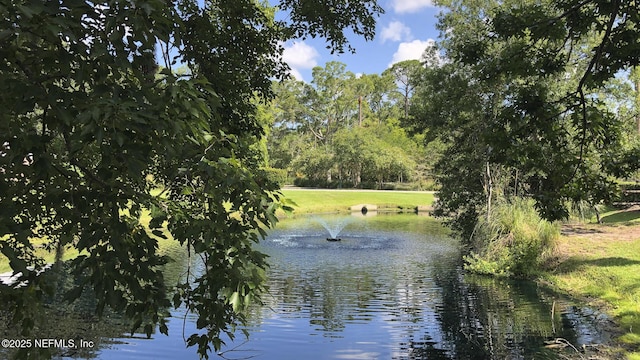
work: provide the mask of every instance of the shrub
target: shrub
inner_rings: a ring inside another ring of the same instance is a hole
[[[282,169],[269,167],[266,167],[261,170],[264,170],[268,179],[272,182],[274,182],[278,184],[278,185],[282,187],[284,185],[288,183],[288,174],[286,169]]]
[[[585,201],[581,201],[573,202],[573,201],[566,204],[566,206],[569,210],[569,217],[566,222],[571,223],[583,223],[591,221],[596,215],[594,207],[589,204]],[[599,208],[603,206],[598,205]]]
[[[476,226],[471,244],[470,254],[465,257],[465,268],[473,272],[500,276],[521,277],[528,277],[533,276],[545,258],[552,253],[555,242],[560,234],[559,225],[540,218],[534,207],[532,202],[525,199],[516,199],[495,206],[488,221],[486,215],[480,218]]]

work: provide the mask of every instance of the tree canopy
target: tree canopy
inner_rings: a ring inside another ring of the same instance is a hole
[[[318,66],[312,69],[313,79],[309,84],[291,79],[274,83],[275,96],[267,112],[271,114],[272,128],[268,140],[269,164],[290,174],[296,184],[301,185],[336,187],[358,187],[381,188],[394,185],[385,183],[414,182],[410,186],[422,186],[418,181],[426,177],[427,168],[417,165],[424,162],[424,148],[418,138],[410,136],[400,125],[399,120],[412,94],[404,92],[404,84],[400,89],[391,71],[386,71],[381,74],[363,74],[358,76],[347,70],[344,63],[329,61],[322,67]],[[417,68],[421,68],[417,61]]]
[[[638,64],[638,8],[633,1],[562,1],[486,1],[482,2],[440,1],[448,10],[441,14],[439,25],[443,35],[440,45],[448,60],[443,65],[429,68],[417,91],[413,116],[406,121],[409,126],[443,140],[448,146],[438,168],[443,175],[439,206],[440,214],[456,217],[459,228],[468,238],[479,214],[486,211],[498,193],[533,197],[541,216],[550,220],[567,218],[569,201],[585,201],[592,205],[614,199],[618,178],[628,176],[639,167],[637,136],[627,130],[630,119],[620,111],[628,107],[605,91]]]
[[[106,306],[125,313],[132,320],[131,332],[141,329],[149,335],[158,324],[161,333],[167,333],[166,317],[171,306],[183,306],[196,315],[199,332],[188,337],[188,345],[197,345],[201,357],[221,346],[220,332],[230,333],[233,325],[243,321],[242,309],[261,292],[265,257],[251,246],[274,220],[273,212],[280,202],[276,184],[269,182],[261,168],[263,154],[254,146],[264,135],[263,124],[257,119],[255,98],[270,98],[272,78],[284,78],[287,68],[281,58],[282,42],[295,37],[324,36],[333,51],[349,49],[343,32],[346,27],[369,39],[373,36],[376,16],[383,10],[373,1],[319,3],[305,0],[283,0],[279,8],[289,12],[288,22],[274,20],[275,9],[265,3],[251,0],[207,0],[202,7],[196,0],[96,1],[63,0],[54,2],[2,1],[0,7],[0,145],[0,250],[20,278],[14,285],[0,285],[2,302],[23,335],[28,336],[36,324],[43,299],[52,291],[46,279],[54,271],[38,277],[45,261],[36,254],[36,242],[49,249],[75,249],[81,254],[70,263],[79,279],[76,288],[66,295],[73,301],[85,287],[95,290],[99,315]],[[192,268],[177,284],[165,284],[160,266],[171,260],[158,251],[158,242],[174,240],[203,265],[200,272]],[[186,73],[173,70],[178,65],[186,65]]]

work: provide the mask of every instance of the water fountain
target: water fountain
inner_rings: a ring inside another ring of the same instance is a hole
[[[317,217],[312,218],[324,227],[328,232],[330,236],[325,239],[328,241],[335,242],[343,240],[337,236],[344,228],[351,220],[348,218],[344,218],[337,222],[330,224],[324,219]]]
[[[518,354],[532,358],[558,359],[567,357],[544,345],[550,339],[568,339],[579,349],[598,349],[600,341],[597,328],[585,325],[585,321],[606,325],[607,321],[597,315],[565,303],[550,291],[541,292],[536,283],[489,279],[482,277],[460,276],[460,250],[458,241],[450,238],[434,219],[410,214],[396,214],[365,219],[347,215],[327,214],[284,219],[256,247],[269,256],[267,283],[269,294],[264,305],[253,304],[247,318],[249,324],[238,329],[252,334],[245,346],[244,336],[236,336],[237,341],[226,339],[227,345],[222,351],[243,351],[250,356],[258,353],[263,360],[278,360],[299,352],[310,360],[332,358],[433,358],[506,359]],[[173,358],[192,358],[193,347],[185,348],[182,333],[178,331],[167,336],[127,336],[114,339],[113,344],[100,349],[97,357],[102,359]],[[170,325],[187,326],[187,331],[199,332],[195,319],[177,310]],[[176,271],[190,265],[186,250],[176,265]],[[470,336],[447,336],[462,331]],[[469,304],[478,307],[469,313]],[[329,238],[343,240],[329,243]],[[477,326],[489,322],[491,327]],[[525,322],[528,326],[512,326]],[[575,350],[567,348],[567,356]]]

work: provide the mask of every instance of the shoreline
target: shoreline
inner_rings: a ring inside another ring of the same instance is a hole
[[[611,333],[611,344],[604,344],[605,349],[599,349],[597,354],[609,356],[605,358],[640,360],[640,250],[640,223],[625,222],[605,224],[562,224],[562,234],[557,242],[553,257],[543,269],[541,274],[536,280],[540,285],[568,296],[608,316],[609,320],[604,326],[603,330]]]
[[[609,223],[602,224],[584,223],[563,224],[561,234],[555,246],[552,259],[545,264],[536,280],[540,285],[574,299],[605,314],[613,321],[606,325],[606,331],[611,333],[612,343],[605,346],[605,352],[615,358],[626,358],[630,360],[640,360],[640,209],[631,208],[602,215],[603,219],[610,219]],[[286,216],[306,215],[314,213],[331,212],[345,213],[350,211],[350,207],[359,204],[376,204],[379,212],[410,212],[419,206],[432,206],[436,193],[431,191],[408,191],[353,189],[314,189],[285,187],[281,191],[287,200],[295,202],[295,212]],[[0,274],[0,281],[10,280],[12,272]]]

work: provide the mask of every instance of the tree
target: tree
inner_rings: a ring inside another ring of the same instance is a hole
[[[633,106],[635,110],[635,114],[634,118],[636,127],[636,133],[640,134],[640,66],[636,66],[631,69],[629,76],[629,79],[632,84],[633,92]]]
[[[397,88],[393,76],[390,72],[384,72],[381,74],[365,74],[361,76],[360,81],[368,84],[367,87],[368,91],[364,91],[363,96],[363,102],[367,104],[374,121],[379,124],[383,123],[389,119],[394,118],[398,118],[401,116],[397,108],[398,97],[396,96]]]
[[[274,81],[273,87],[274,95],[269,108],[274,118],[272,128],[268,137],[268,152],[270,155],[270,162],[271,166],[278,168],[291,170],[289,165],[296,155],[303,149],[307,147],[309,142],[314,142],[313,138],[301,133],[307,111],[304,105],[303,100],[305,83],[291,78],[280,81]]]
[[[621,140],[623,121],[598,93],[611,79],[638,65],[640,44],[636,41],[638,34],[638,8],[634,2],[616,1],[585,1],[569,0],[558,2],[537,2],[505,3],[491,10],[486,32],[481,32],[465,45],[459,44],[456,60],[469,65],[474,64],[483,79],[498,78],[510,85],[507,89],[506,102],[500,111],[505,127],[515,129],[506,132],[504,138],[493,140],[493,144],[511,144],[520,146],[502,146],[512,159],[517,156],[533,159],[525,163],[528,172],[536,173],[527,180],[542,216],[551,220],[566,217],[567,211],[563,199],[589,199],[593,202],[607,201],[615,188],[615,176],[625,175],[621,169],[639,168],[640,163],[630,164]],[[537,134],[537,143],[548,143],[551,152],[539,152],[539,146],[522,146],[533,133]]]
[[[490,203],[500,196],[532,196],[541,215],[548,220],[567,218],[567,201],[586,201],[594,205],[611,200],[615,193],[617,176],[623,176],[638,165],[630,154],[636,153],[623,144],[624,119],[600,92],[614,75],[636,61],[630,51],[636,46],[621,39],[629,35],[630,19],[625,18],[620,11],[630,15],[637,10],[633,6],[596,1],[526,2],[474,2],[440,1],[451,10],[441,14],[439,25],[444,38],[440,44],[448,59],[442,66],[429,69],[420,85],[418,100],[414,100],[413,115],[407,122],[416,130],[426,132],[428,139],[438,137],[448,147],[437,167],[442,173],[439,208],[440,214],[453,216],[458,227],[468,240],[480,213],[490,215]]]
[[[491,153],[485,137],[492,135],[491,127],[496,121],[495,105],[499,97],[497,89],[492,89],[497,97],[485,96],[491,90],[484,84],[473,80],[470,69],[452,63],[436,68],[427,68],[416,91],[410,117],[402,122],[412,131],[424,133],[426,143],[441,142],[444,146],[442,156],[434,163],[434,169],[442,186],[438,193],[438,199],[436,210],[437,215],[452,218],[451,226],[465,239],[470,239],[477,220],[489,202],[489,179],[485,176]],[[489,165],[491,170],[495,165]]]
[[[338,167],[339,181],[350,182],[353,187],[357,187],[361,185],[363,175],[367,167],[373,167],[373,153],[377,144],[375,139],[367,130],[360,128],[355,129],[344,129],[336,134],[332,147],[335,154],[334,164]]]
[[[290,12],[289,23],[274,21],[274,8],[253,0],[210,0],[199,6],[197,1],[185,0],[169,1],[91,2],[64,0],[55,2],[1,1],[0,10],[0,104],[4,110],[0,115],[0,235],[0,249],[20,278],[14,285],[0,285],[1,302],[25,337],[33,330],[43,299],[51,290],[46,277],[55,275],[55,270],[39,276],[45,261],[34,252],[36,238],[52,249],[74,248],[82,254],[71,262],[72,271],[79,278],[78,286],[67,295],[71,301],[86,287],[97,293],[99,315],[106,306],[125,313],[132,320],[131,332],[141,329],[149,335],[158,324],[161,333],[167,333],[166,317],[170,306],[184,306],[197,316],[197,326],[203,332],[189,336],[187,344],[196,345],[201,356],[221,346],[220,332],[231,333],[232,325],[243,321],[242,309],[261,292],[265,257],[251,247],[275,220],[273,213],[279,202],[277,187],[261,172],[262,156],[256,144],[264,134],[263,125],[256,117],[255,97],[269,99],[272,78],[283,78],[287,69],[279,56],[282,42],[296,36],[325,36],[334,52],[345,50],[344,27],[371,39],[380,10],[375,1],[350,2],[349,8],[338,2],[321,7],[307,0],[283,0],[281,8]],[[158,252],[158,242],[173,240],[185,246],[191,257],[203,262],[202,272],[192,270],[177,284],[165,284],[161,269],[169,259]],[[188,65],[188,73],[180,75],[171,69],[179,63]],[[160,72],[154,55],[159,47],[164,63]],[[148,212],[151,219],[148,224],[141,222],[141,214]]]
[[[354,116],[357,112],[357,95],[353,92],[352,83],[355,78],[353,73],[346,71],[346,64],[335,61],[331,61],[326,63],[324,68],[317,66],[312,69],[312,87],[307,88],[306,98],[308,106],[310,110],[309,119],[309,128],[319,140],[325,143],[330,142],[333,134],[342,127],[349,127]]]
[[[389,126],[372,127],[358,127],[351,129],[343,129],[336,134],[332,147],[334,157],[333,161],[337,168],[339,180],[350,184],[354,187],[359,187],[363,183],[369,183],[381,188],[385,181],[401,181],[410,180],[415,163],[409,154],[411,154],[410,150],[415,150],[415,143],[408,145],[405,143],[411,141],[404,136],[392,133],[397,130]],[[387,132],[387,140],[377,132]],[[404,149],[402,145],[406,146],[410,149]]]
[[[408,118],[410,101],[418,81],[423,65],[417,60],[406,60],[394,64],[384,72],[393,75],[397,84],[403,100],[404,116]]]
[[[335,167],[334,157],[332,152],[327,150],[326,146],[315,146],[301,148],[298,155],[291,161],[291,167],[295,169],[296,175],[301,174],[305,176],[312,186],[326,186],[334,179],[327,175],[332,173]]]

